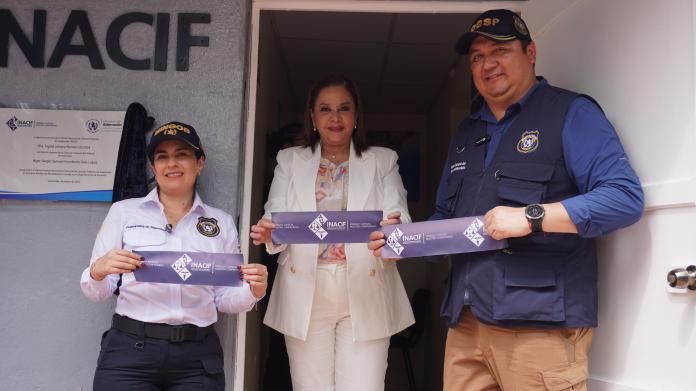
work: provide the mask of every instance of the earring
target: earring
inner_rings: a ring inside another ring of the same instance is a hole
[[[315,126],[313,128],[314,133],[315,132],[317,132],[317,130]]]

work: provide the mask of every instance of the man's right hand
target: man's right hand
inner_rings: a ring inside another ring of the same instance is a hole
[[[379,231],[373,231],[369,237],[370,241],[368,243],[368,249],[372,251],[375,257],[381,257],[381,249],[386,243],[385,237],[383,232]],[[397,261],[402,258],[382,258],[383,261]]]
[[[517,207],[497,206],[485,213],[484,220],[484,229],[493,239],[498,240],[517,237],[522,237],[531,234],[531,228],[525,216],[524,207]]]
[[[272,230],[277,226],[270,220],[261,218],[256,225],[252,225],[251,229],[250,236],[253,240],[253,245],[259,245],[273,242],[272,241]]]
[[[142,267],[144,258],[136,253],[123,249],[112,249],[103,256],[97,259],[90,267],[90,275],[94,280],[99,281],[103,280],[107,276],[111,274],[118,274],[129,273],[138,268]]]

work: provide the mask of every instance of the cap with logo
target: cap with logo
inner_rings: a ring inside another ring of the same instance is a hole
[[[192,126],[179,122],[169,122],[157,128],[153,133],[147,147],[147,155],[150,161],[153,162],[155,149],[161,142],[172,140],[178,140],[191,147],[196,153],[196,157],[205,156],[199,137]]]
[[[525,23],[520,16],[510,10],[502,9],[496,9],[487,11],[478,16],[469,29],[469,31],[461,35],[456,44],[456,51],[461,54],[468,54],[470,46],[473,40],[480,36],[499,42],[511,41],[518,39],[529,42],[531,38],[529,31]]]

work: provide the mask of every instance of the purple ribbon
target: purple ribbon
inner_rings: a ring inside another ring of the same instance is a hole
[[[420,222],[407,224],[389,225],[382,228],[387,243],[382,248],[382,258],[403,258],[496,250],[506,248],[507,240],[495,240],[488,235],[483,228],[483,216],[468,217]]]
[[[144,267],[137,269],[133,272],[136,281],[145,282],[196,285],[225,286],[242,286],[242,279],[236,267],[244,263],[243,254],[191,252],[157,251],[137,251],[138,254],[144,257]]]
[[[272,220],[276,227],[272,232],[272,242],[277,244],[339,243],[368,243],[371,232],[380,230],[380,222],[383,216],[382,211],[341,211],[339,212],[278,212],[272,213]]]

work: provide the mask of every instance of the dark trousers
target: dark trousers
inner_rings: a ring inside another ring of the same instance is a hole
[[[222,349],[217,335],[213,333],[201,341],[170,342],[165,340],[143,337],[111,329],[103,334],[93,385],[94,391],[158,391],[162,390],[173,391],[187,391],[200,390],[223,391],[225,385]]]

